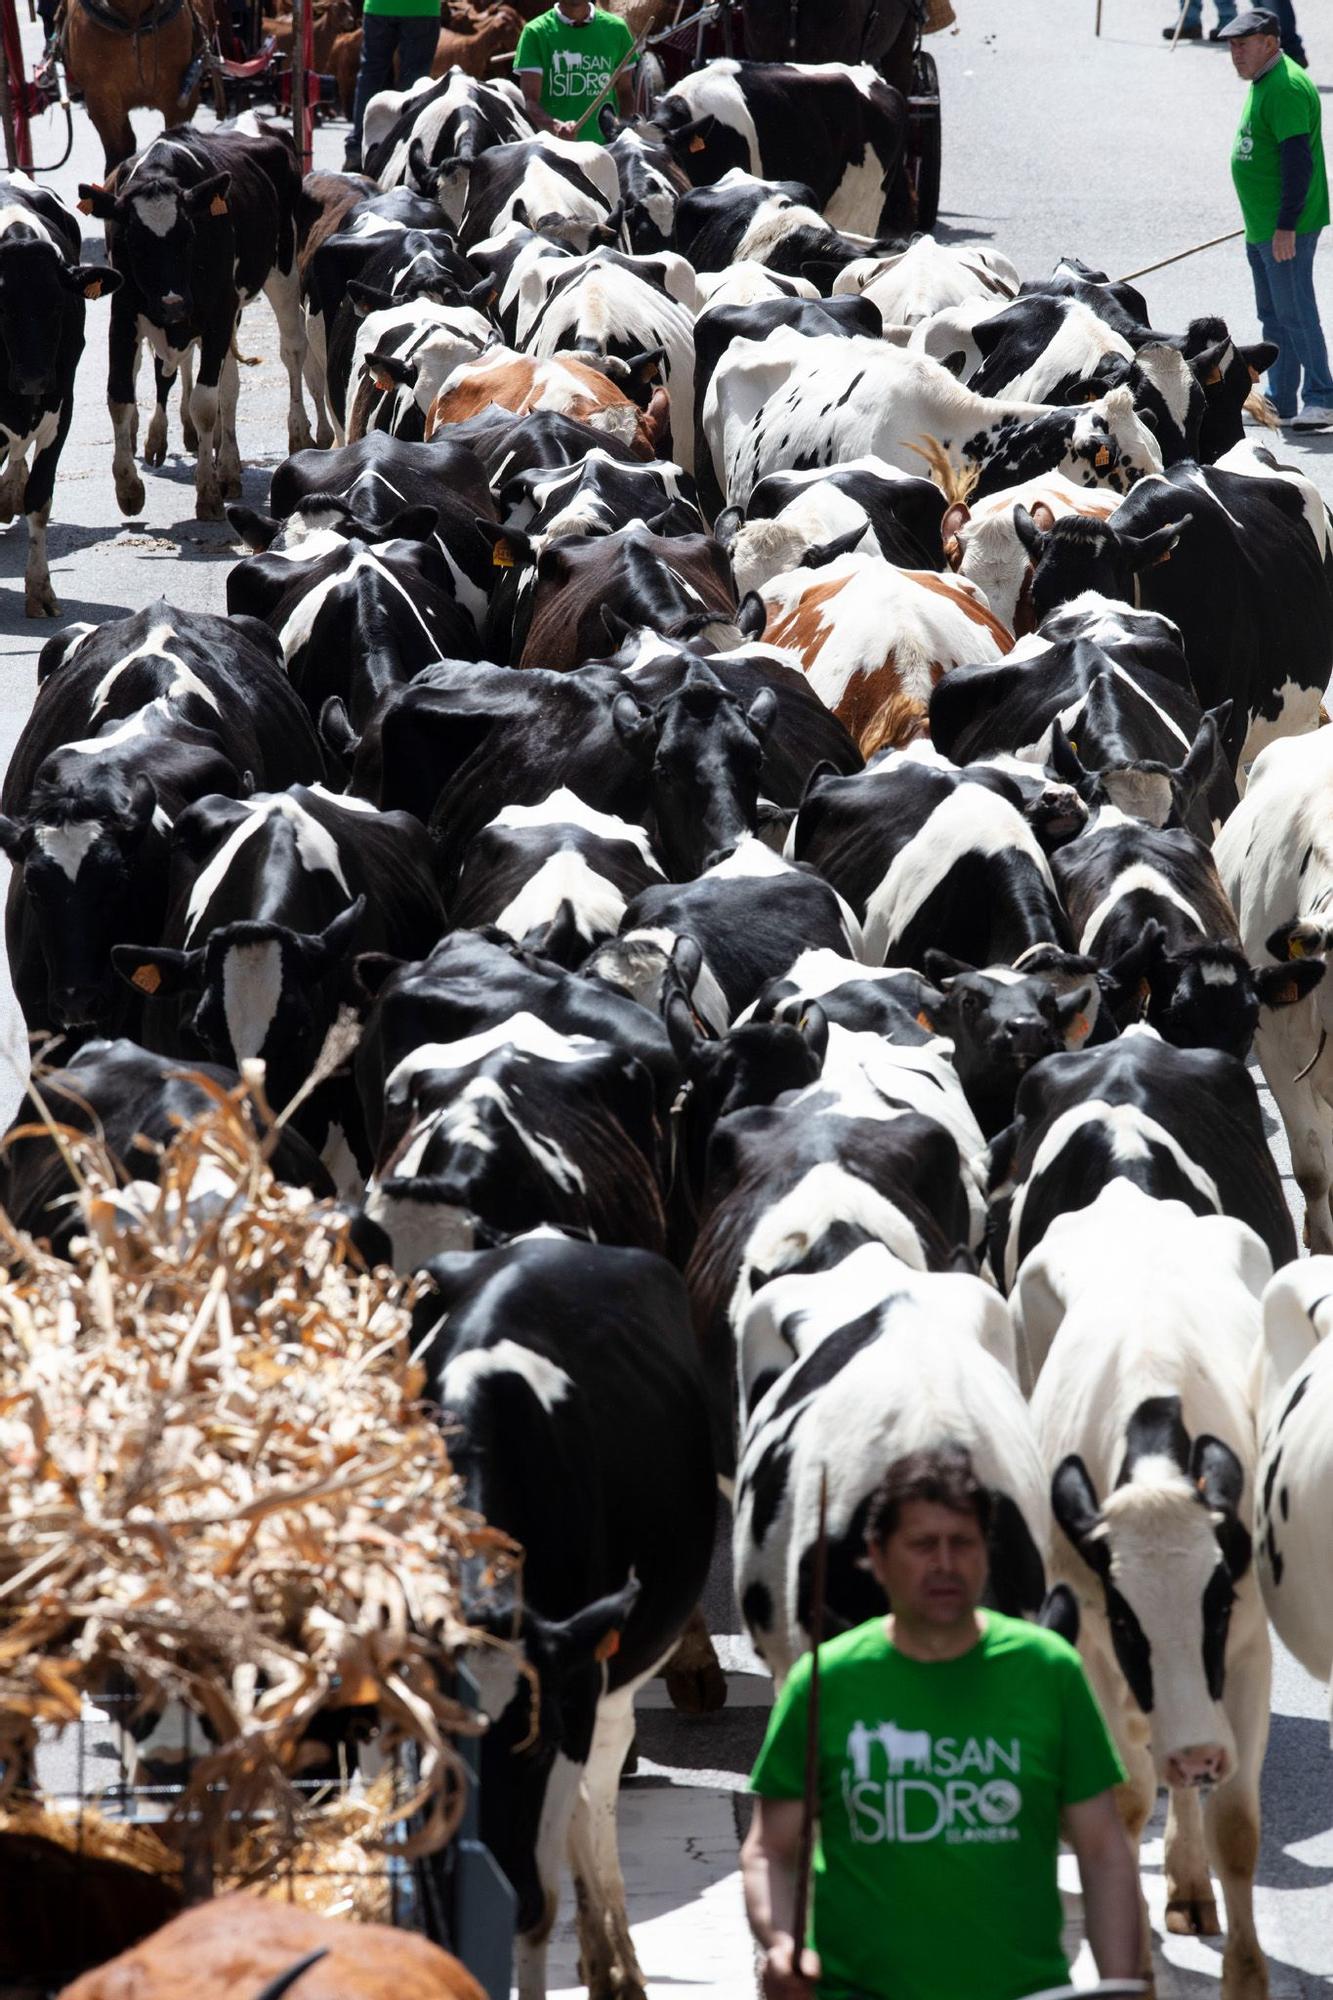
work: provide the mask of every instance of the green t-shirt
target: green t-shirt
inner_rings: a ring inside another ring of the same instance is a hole
[[[364,12],[374,16],[388,16],[406,18],[416,18],[439,17],[440,0],[364,0]]]
[[[592,111],[614,72],[633,46],[633,38],[624,19],[595,7],[584,25],[571,25],[553,8],[528,22],[521,33],[514,60],[515,77],[529,71],[542,73],[541,107],[554,119],[569,120],[587,114],[576,136],[581,140],[603,143],[603,135]],[[614,107],[614,92],[609,100]]]
[[[1305,204],[1295,229],[1299,235],[1319,230],[1329,224],[1329,196],[1322,143],[1320,94],[1308,74],[1286,56],[1281,56],[1273,68],[1249,86],[1232,152],[1232,175],[1242,212],[1247,243],[1270,242],[1277,226],[1281,195],[1280,144],[1285,139],[1308,134],[1314,168]]]
[[[878,2000],[1008,2000],[1068,1981],[1057,1880],[1060,1810],[1109,1789],[1125,1775],[1075,1651],[1057,1635],[1027,1623],[985,1611],[983,1637],[956,1661],[922,1664],[892,1647],[879,1617],[820,1647],[819,1839],[815,1855],[811,1942],[822,1958],[822,2000],[862,1995]],[[802,1796],[810,1661],[797,1662],[774,1708],[750,1788],[766,1800]]]

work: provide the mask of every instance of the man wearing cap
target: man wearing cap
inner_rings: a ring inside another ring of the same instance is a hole
[[[1232,152],[1232,173],[1244,221],[1246,246],[1264,338],[1277,343],[1280,353],[1268,376],[1270,394],[1280,420],[1298,431],[1333,426],[1333,380],[1314,291],[1313,268],[1319,233],[1329,222],[1329,198],[1322,143],[1320,94],[1303,69],[1281,51],[1277,15],[1262,8],[1241,13],[1221,31],[1236,72],[1249,86]]]

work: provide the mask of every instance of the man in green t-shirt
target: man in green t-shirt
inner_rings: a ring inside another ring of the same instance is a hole
[[[556,5],[527,23],[520,36],[514,60],[514,73],[524,93],[528,116],[539,130],[549,131],[558,137],[603,143],[603,135],[595,113],[612,78],[635,46],[626,21],[593,5],[591,0],[558,0]],[[617,77],[613,93],[607,98],[627,117],[633,109],[633,63],[628,63]]]
[[[1235,71],[1249,86],[1232,152],[1232,174],[1245,226],[1246,248],[1264,337],[1278,345],[1279,355],[1269,374],[1269,391],[1279,419],[1298,431],[1333,426],[1333,379],[1314,290],[1313,265],[1320,232],[1329,222],[1329,195],[1322,144],[1320,95],[1305,71],[1281,51],[1277,15],[1265,9],[1253,9],[1238,16],[1218,33],[1229,46]]]
[[[751,1782],[758,1803],[741,1856],[748,1913],[764,1957],[765,2000],[1012,2000],[1068,1981],[1056,1867],[1061,1827],[1078,1857],[1089,1940],[1102,1978],[1134,1978],[1141,1968],[1141,1904],[1136,1868],[1111,1789],[1125,1776],[1075,1650],[1052,1632],[978,1608],[986,1579],[990,1494],[977,1482],[967,1452],[955,1447],[914,1453],[894,1463],[871,1500],[866,1529],[868,1561],[893,1610],[821,1646],[817,1821],[812,1930],[798,1975],[791,1932],[802,1807],[811,1659],[799,1660],[778,1698]]]

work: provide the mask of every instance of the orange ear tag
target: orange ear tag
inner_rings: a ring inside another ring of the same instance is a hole
[[[926,1009],[920,1009],[916,1016],[917,1025],[930,1032],[934,1032],[934,1023]]]
[[[705,150],[705,141],[700,135],[696,134],[691,139],[687,150],[692,153],[696,153]]]
[[[137,968],[132,977],[132,983],[136,988],[149,995],[155,994],[160,988],[162,977],[159,967],[148,963]]]
[[[215,195],[210,202],[209,211],[212,216],[219,217],[227,214],[227,201],[220,195]]]
[[[101,279],[97,279],[84,286],[84,297],[89,300],[94,300],[100,297],[102,289]]]
[[[371,370],[371,380],[376,390],[382,393],[390,393],[398,386],[394,379],[386,373],[378,372]]]
[[[79,212],[85,215],[91,215],[93,211],[93,205],[91,199],[87,198],[82,198],[77,203],[77,208]]]
[[[613,1628],[604,1636],[595,1649],[594,1658],[600,1662],[604,1662],[612,1658],[618,1651],[620,1647],[621,1637],[619,1630]]]
[[[1103,467],[1110,462],[1110,453],[1106,446],[1101,446],[1097,452],[1094,463],[1098,468]]]

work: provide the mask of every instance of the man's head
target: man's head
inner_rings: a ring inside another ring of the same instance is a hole
[[[897,1618],[914,1625],[948,1628],[970,1617],[981,1600],[987,1577],[991,1494],[977,1479],[967,1450],[961,1446],[943,1446],[909,1453],[892,1464],[872,1496],[866,1522],[867,1559]]]
[[[1253,9],[1237,15],[1232,22],[1219,30],[1218,39],[1228,42],[1234,70],[1242,80],[1249,81],[1262,74],[1271,64],[1280,51],[1279,25],[1275,14],[1263,9]]]
[[[571,25],[584,25],[591,18],[593,11],[593,0],[557,0],[556,10]]]

